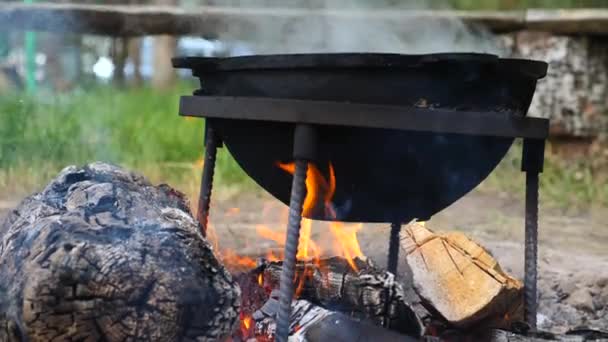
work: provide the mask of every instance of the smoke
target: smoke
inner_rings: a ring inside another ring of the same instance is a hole
[[[330,0],[312,1],[298,0],[280,4],[284,7],[272,16],[258,16],[252,15],[245,27],[236,25],[230,26],[218,36],[221,40],[245,42],[250,50],[236,54],[319,53],[358,52],[394,53],[413,54],[451,52],[479,52],[503,55],[504,51],[489,31],[481,27],[472,27],[455,18],[441,17],[433,17],[423,1],[418,1],[394,4],[389,1],[342,1]],[[246,11],[251,8],[248,1],[242,0],[229,3]]]

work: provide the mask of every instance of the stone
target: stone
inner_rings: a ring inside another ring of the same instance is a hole
[[[584,288],[579,288],[573,291],[566,300],[566,303],[570,305],[579,310],[590,312],[594,312],[593,298],[591,294],[587,288],[583,287]]]
[[[555,136],[572,137],[596,137],[606,129],[608,121],[608,101],[608,64],[604,62],[608,57],[608,44],[601,38],[590,36],[563,36],[542,32],[522,31],[511,34],[513,42],[507,46],[511,51],[507,54],[513,57],[533,59],[547,62],[549,66],[547,76],[538,82],[535,94],[529,110],[529,116],[547,117],[551,119],[551,134]]]

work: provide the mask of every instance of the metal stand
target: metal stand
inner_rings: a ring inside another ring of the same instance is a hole
[[[524,297],[525,319],[531,329],[536,330],[537,324],[537,280],[538,214],[539,174],[543,171],[544,149],[544,140],[532,139],[524,139],[524,143],[522,161],[522,171],[526,172],[525,222],[525,265],[524,288]]]
[[[221,140],[217,137],[208,120],[207,120],[205,128],[205,154],[202,177],[197,212],[197,217],[202,235],[206,237],[212,188],[217,150],[222,145]]]
[[[393,222],[395,223],[391,223],[391,227],[389,244],[388,259],[387,266],[387,270],[395,275],[397,274],[398,265],[399,257],[399,237],[401,229],[401,223]]]
[[[291,306],[294,295],[294,282],[297,250],[299,241],[303,206],[306,194],[306,189],[305,185],[308,162],[315,159],[317,138],[315,129],[312,125],[298,124],[295,129],[294,136],[294,149],[295,171],[293,179],[290,201],[289,215],[283,265],[280,280],[280,288],[279,309],[277,319],[276,341],[281,342],[287,342],[290,330],[290,326]]]

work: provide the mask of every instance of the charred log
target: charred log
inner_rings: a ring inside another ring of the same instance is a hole
[[[417,339],[374,324],[368,321],[354,318],[339,312],[331,311],[305,300],[297,300],[292,303],[292,313],[290,321],[290,339],[305,342],[330,341],[336,342],[357,341],[398,341],[409,342],[417,341]],[[257,341],[273,341],[273,334],[276,328],[276,319],[275,309],[278,305],[278,297],[272,295],[262,309],[255,313],[253,317],[255,324],[251,329]]]
[[[302,298],[322,307],[348,314],[352,317],[368,320],[401,333],[419,337],[421,330],[420,323],[415,313],[405,299],[404,292],[402,285],[395,281],[394,275],[390,273],[375,267],[371,262],[358,259],[353,260],[357,269],[355,272],[346,260],[337,256],[314,263],[301,261],[297,262],[296,291],[298,298]],[[265,287],[277,289],[282,264],[278,262],[272,262],[263,267],[263,282]]]
[[[67,167],[42,192],[28,198],[10,214],[0,228],[0,341],[96,340],[111,341],[138,340],[217,340],[230,335],[238,319],[240,291],[231,276],[215,258],[209,245],[200,234],[183,195],[167,186],[153,186],[142,177],[107,164],[94,163],[81,168]]]

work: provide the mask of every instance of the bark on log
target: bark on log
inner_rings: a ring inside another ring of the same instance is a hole
[[[73,340],[92,341],[159,340],[210,341],[230,335],[238,319],[240,291],[230,275],[214,257],[211,247],[201,236],[183,195],[165,185],[153,186],[142,177],[107,164],[94,163],[81,168],[67,167],[42,192],[28,198],[9,215],[0,227],[0,341],[54,341]]]
[[[413,336],[419,336],[421,332],[420,320],[405,299],[402,285],[396,282],[392,274],[377,268],[369,261],[355,260],[359,272],[352,271],[346,259],[336,257],[323,260],[317,263],[299,261],[297,265],[297,285],[299,297],[320,305],[327,308],[349,314],[354,317],[365,319],[396,331]],[[282,264],[278,262],[273,262],[264,267],[263,276],[264,285],[274,289],[277,288]]]
[[[407,261],[412,271],[414,287],[429,311],[438,313],[452,325],[462,328],[474,327],[495,328],[510,327],[511,322],[523,321],[522,284],[502,271],[499,265],[487,251],[460,233],[435,234],[421,224],[414,223],[401,232],[401,245],[407,256]]]

